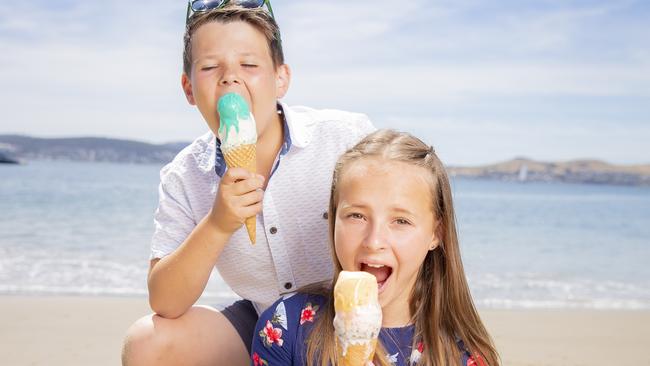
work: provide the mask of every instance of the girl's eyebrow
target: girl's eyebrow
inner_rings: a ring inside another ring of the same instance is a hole
[[[414,215],[414,213],[408,209],[397,206],[393,206],[392,208],[391,206],[391,210],[397,212],[404,213],[408,215]]]
[[[369,206],[362,203],[351,203],[343,201],[339,204],[339,208],[342,209],[358,208],[363,209],[367,209],[368,207]]]
[[[348,209],[369,209],[369,206],[365,204],[361,203],[353,203],[343,202],[339,204],[339,209],[343,210]],[[406,208],[404,208],[400,206],[393,206],[389,207],[389,209],[394,212],[400,213],[412,216],[416,215],[411,211]]]

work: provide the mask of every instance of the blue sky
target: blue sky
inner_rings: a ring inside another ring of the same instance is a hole
[[[274,0],[273,7],[282,30],[286,58],[293,71],[292,85],[285,102],[321,108],[335,108],[367,113],[377,126],[411,131],[433,145],[446,163],[469,165],[495,162],[521,155],[541,160],[593,158],[624,164],[650,163],[650,3],[643,1],[543,1],[413,0],[409,1],[365,0],[344,1]],[[107,136],[155,142],[189,141],[207,130],[198,112],[186,103],[180,87],[182,39],[186,3],[181,0],[102,1],[6,1],[0,4],[0,101],[0,133],[18,133],[44,137],[65,136]]]

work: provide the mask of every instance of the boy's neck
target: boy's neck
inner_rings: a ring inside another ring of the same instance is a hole
[[[256,152],[257,160],[257,169],[258,173],[264,175],[267,183],[276,157],[284,141],[284,131],[281,114],[274,114],[273,119],[270,123],[267,124],[267,128],[258,136]]]

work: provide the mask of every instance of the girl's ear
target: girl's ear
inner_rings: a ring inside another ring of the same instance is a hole
[[[435,249],[439,246],[440,241],[439,240],[435,234],[434,235],[432,238],[432,239],[431,243],[429,247],[429,251],[431,251]]]
[[[191,81],[188,75],[184,72],[182,74],[181,81],[181,85],[187,100],[189,104],[193,105],[197,105],[193,95]]]
[[[276,87],[277,99],[283,98],[286,94],[289,88],[291,77],[291,70],[287,64],[283,64],[278,67],[276,71]]]
[[[434,228],[429,248],[429,252],[437,248],[440,244],[441,230],[441,226],[439,221],[434,222]]]

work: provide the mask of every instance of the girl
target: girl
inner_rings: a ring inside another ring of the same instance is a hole
[[[411,135],[388,130],[382,130],[369,135],[339,158],[333,175],[329,212],[330,235],[334,253],[335,277],[323,292],[314,287],[281,299],[259,317],[252,346],[252,365],[298,365],[321,366],[338,365],[333,324],[334,312],[332,289],[340,271],[366,271],[376,276],[383,318],[374,365],[500,365],[497,352],[473,304],[465,277],[460,254],[450,187],[445,169],[431,147]]]

